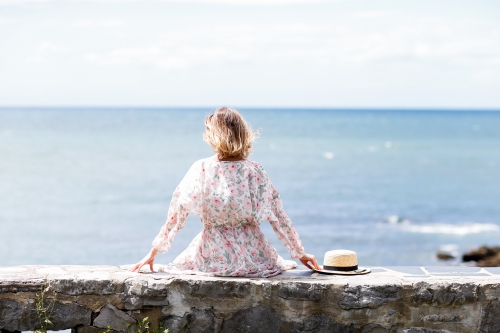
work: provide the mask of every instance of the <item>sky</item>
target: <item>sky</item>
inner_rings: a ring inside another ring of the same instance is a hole
[[[132,0],[0,0],[0,106],[88,106],[215,107],[223,105],[238,107],[399,108],[500,109],[500,0],[418,0],[336,0],[166,0],[162,1]]]

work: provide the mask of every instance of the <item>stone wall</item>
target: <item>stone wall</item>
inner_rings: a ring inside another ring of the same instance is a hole
[[[136,321],[147,317],[154,327],[161,322],[172,332],[323,332],[392,333],[500,332],[500,268],[447,267],[384,267],[372,268],[372,274],[351,277],[323,275],[302,270],[294,270],[272,278],[226,278],[184,275],[170,275],[165,273],[143,274],[131,273],[121,268],[112,266],[19,266],[14,267],[0,267],[0,328],[5,332],[34,330],[40,327],[35,304],[40,299],[41,289],[45,288],[46,306],[53,303],[51,318],[54,324],[52,330],[73,329],[73,333],[102,333],[109,324],[116,331],[133,331]]]

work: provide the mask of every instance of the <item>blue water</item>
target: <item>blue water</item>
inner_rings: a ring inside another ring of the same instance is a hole
[[[361,265],[426,265],[441,264],[434,257],[440,248],[459,253],[481,244],[500,245],[500,112],[456,111],[312,110],[240,110],[244,115],[261,134],[251,158],[264,166],[281,195],[285,208],[298,230],[306,250],[320,258],[327,250],[343,248],[356,250]],[[137,262],[149,250],[151,242],[165,220],[171,194],[191,164],[198,159],[212,155],[210,148],[202,139],[203,121],[210,109],[11,109],[0,109],[0,265],[41,264],[121,264]],[[202,227],[197,217],[190,217],[186,226],[177,236],[171,251],[158,257],[158,263],[167,263],[182,251]],[[286,259],[290,257],[268,225],[262,224],[263,231]]]

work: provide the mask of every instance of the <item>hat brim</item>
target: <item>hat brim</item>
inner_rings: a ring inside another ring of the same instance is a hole
[[[323,270],[325,269],[318,270],[313,268],[314,271],[320,273],[324,274],[339,275],[361,275],[370,273],[372,271],[368,268],[360,267],[356,270],[350,271],[341,271]]]

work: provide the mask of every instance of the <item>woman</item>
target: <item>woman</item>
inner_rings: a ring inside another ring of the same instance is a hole
[[[174,192],[168,213],[167,221],[153,242],[151,251],[130,270],[138,273],[144,265],[149,265],[151,270],[157,253],[168,251],[176,234],[184,225],[189,213],[200,216],[203,226],[202,232],[195,237],[186,250],[179,255],[164,271],[225,276],[270,277],[297,266],[294,261],[282,259],[260,231],[259,224],[265,220],[269,221],[280,240],[291,254],[292,258],[298,259],[309,268],[321,269],[314,256],[305,253],[293,224],[285,213],[278,194],[261,165],[247,159],[250,153],[255,135],[244,119],[236,110],[228,108],[220,108],[205,119],[206,131],[203,139],[212,146],[216,155],[212,157],[195,162]]]

